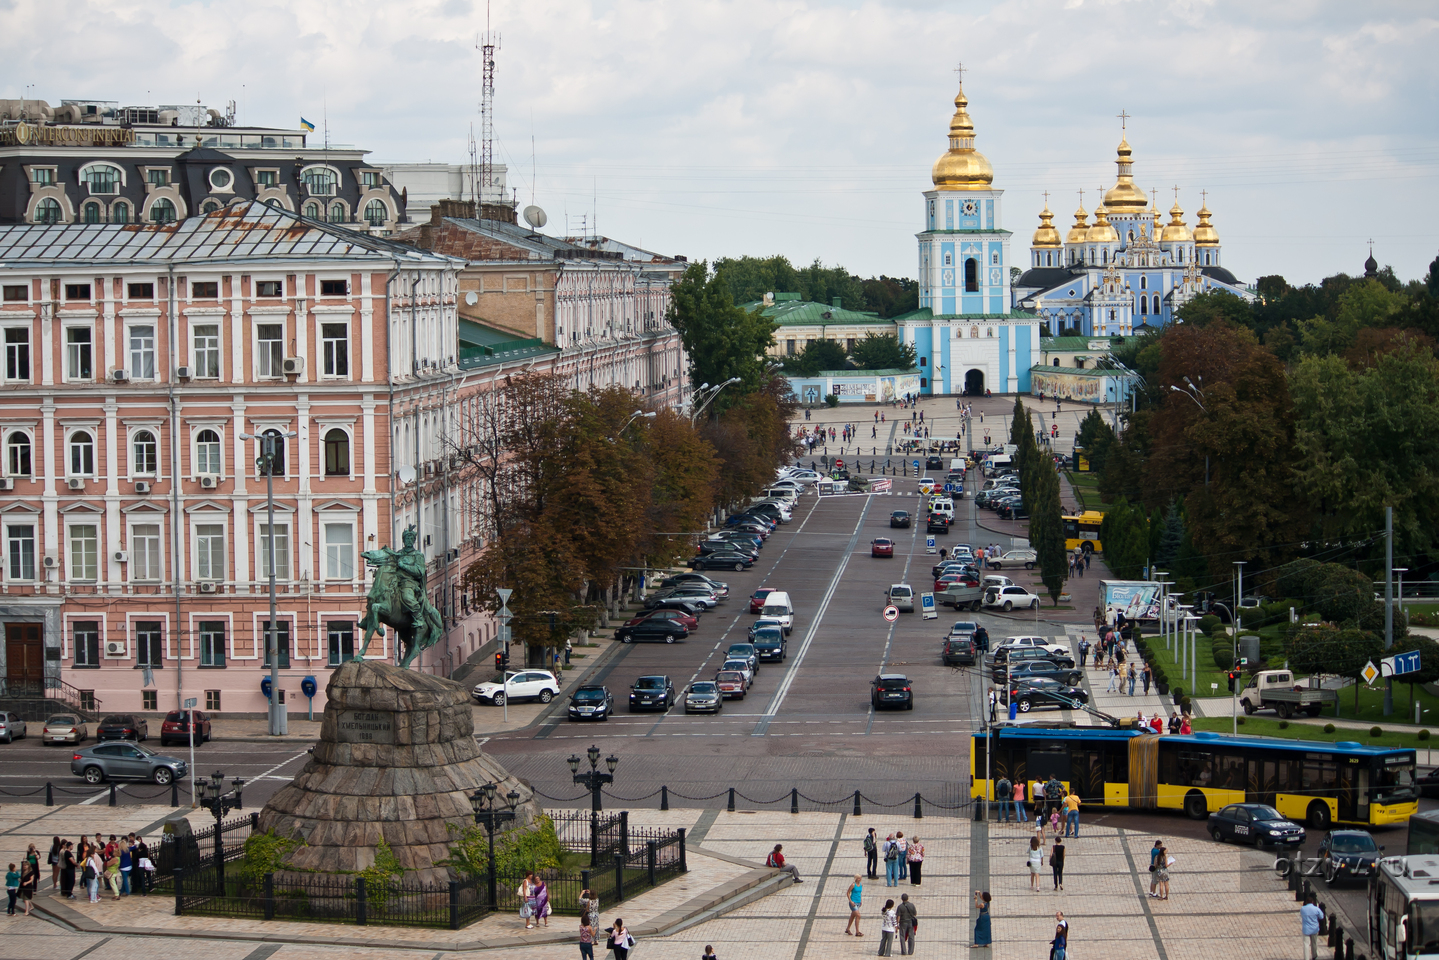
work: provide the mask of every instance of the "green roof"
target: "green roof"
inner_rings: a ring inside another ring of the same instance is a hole
[[[931,308],[920,308],[890,319],[894,322],[931,319],[956,320],[1003,321],[1007,320],[1028,321],[1042,319],[1037,315],[1018,310],[1012,311],[1008,314],[974,314],[940,315],[934,314]]]
[[[809,324],[818,325],[849,324],[872,324],[878,326],[892,326],[892,321],[879,318],[877,313],[855,311],[820,303],[800,300],[798,294],[776,293],[773,305],[758,301],[739,305],[746,311],[760,310],[762,315],[781,326]]]
[[[1111,345],[1109,336],[1084,337],[1070,336],[1063,336],[1059,337],[1047,337],[1041,338],[1041,349],[1049,351],[1068,351],[1102,349],[1109,349]],[[1104,346],[1100,348],[1091,347],[1091,343],[1102,342]]]
[[[908,369],[895,368],[870,370],[864,369],[850,369],[827,371],[820,371],[816,376],[842,377],[847,376],[860,377],[910,375],[919,374],[920,370],[916,368]],[[797,374],[788,375],[797,379],[811,379],[813,378]]]
[[[546,345],[543,340],[536,338],[520,338],[511,332],[496,329],[461,317],[458,322],[459,364],[462,369],[469,369],[490,363],[511,361],[558,351],[557,347]]]
[[[1033,373],[1061,374],[1093,378],[1111,376],[1115,376],[1117,371],[1106,369],[1078,368],[1068,367],[1057,367],[1041,364],[1035,364],[1029,370]]]

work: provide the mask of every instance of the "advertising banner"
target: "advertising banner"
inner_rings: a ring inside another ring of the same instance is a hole
[[[1073,373],[1049,372],[1063,368],[1049,368],[1037,367],[1030,370],[1031,393],[1037,395],[1042,394],[1047,398],[1056,398],[1095,403],[1106,402],[1106,381],[1110,378],[1103,376],[1089,376]]]
[[[1152,581],[1128,581],[1102,580],[1103,600],[1106,616],[1111,612],[1121,613],[1129,620],[1158,621],[1159,611],[1159,584]]]

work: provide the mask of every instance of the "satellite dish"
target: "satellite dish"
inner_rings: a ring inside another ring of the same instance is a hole
[[[404,485],[410,485],[414,483],[417,477],[416,471],[413,466],[405,465],[398,469],[397,474],[399,481]]]
[[[536,205],[529,205],[524,209],[523,214],[525,220],[532,228],[537,229],[541,228],[547,224],[547,217],[544,211]]]
[[[474,306],[477,302],[478,298],[477,292],[471,291],[466,293],[465,298],[466,305]]]

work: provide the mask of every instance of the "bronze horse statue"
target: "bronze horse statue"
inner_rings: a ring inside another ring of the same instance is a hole
[[[423,553],[414,548],[416,536],[415,527],[408,527],[403,534],[404,550],[395,551],[388,547],[362,553],[363,560],[378,569],[367,597],[367,610],[359,625],[364,631],[361,648],[353,659],[363,661],[373,636],[385,626],[393,627],[397,634],[397,652],[404,652],[398,665],[407,668],[421,651],[434,645],[444,633],[443,620],[438,610],[429,602],[425,592],[426,564]]]

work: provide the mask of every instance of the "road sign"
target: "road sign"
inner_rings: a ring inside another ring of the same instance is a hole
[[[193,698],[186,698],[183,703],[183,709],[192,709],[196,707],[198,702],[198,698],[191,697]]]
[[[914,470],[918,473],[920,469],[920,461],[916,459],[916,460],[912,461]]]
[[[943,485],[943,489],[945,493],[951,494],[954,492],[955,486],[952,482],[947,482]]]
[[[934,619],[938,616],[933,593],[926,592],[921,594],[922,619],[927,620]]]
[[[1394,677],[1420,671],[1420,652],[1416,650],[1397,654],[1381,660],[1381,674],[1385,677]]]
[[[921,494],[928,495],[932,493],[934,489],[934,485],[931,483],[922,483],[919,487]]]
[[[884,608],[883,615],[885,620],[889,622],[893,622],[897,620],[899,613],[897,606],[889,605]]]
[[[932,554],[936,553],[936,538],[933,536],[927,536],[926,541],[926,550],[927,554]]]
[[[1361,676],[1367,684],[1372,685],[1373,681],[1380,676],[1380,671],[1375,666],[1372,661],[1368,661],[1361,672]]]

